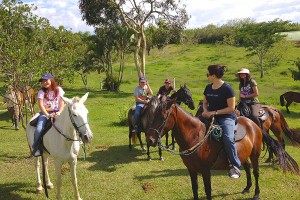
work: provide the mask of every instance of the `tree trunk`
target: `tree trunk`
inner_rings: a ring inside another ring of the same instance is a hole
[[[144,75],[141,70],[139,58],[139,53],[141,44],[142,36],[141,38],[139,34],[137,34],[137,42],[134,54],[135,63],[138,75],[140,77],[144,76]]]

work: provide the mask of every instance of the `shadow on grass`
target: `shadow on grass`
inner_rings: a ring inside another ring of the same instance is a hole
[[[137,157],[144,155],[144,153],[140,149],[138,150],[134,148],[130,151],[127,145],[122,145],[124,146],[96,146],[96,151],[92,152],[90,158],[89,156],[86,160],[89,162],[95,163],[95,165],[89,168],[90,170],[95,171],[99,170],[108,172],[112,172],[116,171],[117,165],[122,164],[127,164],[144,160]],[[146,156],[145,159],[146,161]]]
[[[7,183],[5,184],[0,184],[0,189],[1,199],[5,199],[22,200],[29,200],[32,198],[26,198],[19,196],[21,195],[16,194],[16,191],[21,191],[27,193],[29,192],[25,189],[28,185],[24,183]]]

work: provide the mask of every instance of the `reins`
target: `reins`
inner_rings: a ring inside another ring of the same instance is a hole
[[[150,128],[156,132],[158,136],[158,144],[159,148],[160,148],[169,152],[175,155],[182,155],[187,156],[192,154],[198,150],[200,148],[215,129],[218,129],[218,127],[213,125],[214,119],[215,118],[213,118],[206,135],[205,134],[204,138],[192,147],[186,150],[179,152],[175,152],[175,151],[170,149],[166,146],[164,146],[161,140],[161,138],[160,133],[163,128],[165,125],[172,111],[172,106],[169,111],[168,115],[162,124],[158,129]]]
[[[70,120],[77,133],[81,133],[79,132],[79,128],[87,124],[89,123],[87,122],[86,122],[79,126],[77,126],[72,116],[71,110],[69,106],[68,108],[68,111]],[[60,135],[61,135],[68,141],[77,141],[81,142],[81,140],[79,139],[74,139],[69,137],[61,132],[58,128],[53,121],[53,118],[51,118],[52,125]],[[84,146],[83,144],[83,151],[84,161],[86,157],[86,149],[85,144],[83,141]]]

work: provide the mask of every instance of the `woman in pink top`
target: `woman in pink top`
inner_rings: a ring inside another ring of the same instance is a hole
[[[33,152],[35,157],[36,156],[40,156],[39,145],[39,139],[41,135],[41,133],[45,126],[46,122],[49,118],[54,118],[57,116],[59,116],[63,108],[63,101],[61,97],[65,94],[64,93],[63,89],[55,82],[54,77],[50,74],[45,74],[38,80],[40,81],[42,86],[37,95],[39,110],[40,108],[40,113],[36,128],[34,135]]]

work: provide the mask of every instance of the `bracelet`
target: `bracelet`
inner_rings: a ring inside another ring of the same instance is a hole
[[[216,115],[218,115],[218,111],[216,109],[215,114]]]

